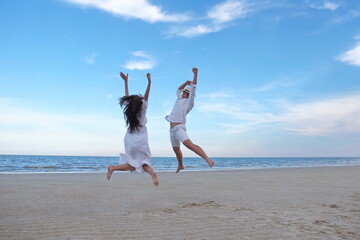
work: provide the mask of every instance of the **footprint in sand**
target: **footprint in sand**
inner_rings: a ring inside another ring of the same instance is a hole
[[[222,206],[214,201],[206,201],[208,202],[198,203],[186,203],[188,204],[181,203],[179,204],[182,204],[182,208],[199,207],[220,207]]]

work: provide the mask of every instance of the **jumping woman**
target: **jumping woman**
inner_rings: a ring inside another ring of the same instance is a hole
[[[159,185],[159,180],[150,163],[151,158],[151,154],[148,142],[148,135],[146,125],[147,121],[146,114],[151,83],[151,77],[150,73],[147,73],[148,84],[144,96],[138,95],[129,95],[128,84],[128,74],[120,73],[120,77],[124,80],[125,86],[125,96],[119,98],[119,103],[123,110],[125,121],[128,128],[124,138],[125,154],[121,153],[120,158],[119,165],[115,166],[108,166],[107,178],[109,181],[114,171],[128,171],[145,172],[149,173],[155,186]]]

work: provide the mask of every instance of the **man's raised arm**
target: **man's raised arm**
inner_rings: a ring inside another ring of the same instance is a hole
[[[198,70],[195,66],[192,70],[193,74],[194,72],[194,77],[192,83],[195,85],[197,85],[197,82]]]

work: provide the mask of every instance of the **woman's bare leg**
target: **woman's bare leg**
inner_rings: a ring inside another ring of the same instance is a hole
[[[178,147],[173,147],[173,149],[176,155],[178,162],[178,167],[176,171],[177,174],[179,171],[184,169],[182,159],[182,152],[180,148],[180,146]]]
[[[188,139],[183,142],[183,143],[186,147],[194,152],[203,158],[209,165],[211,168],[215,164],[207,155],[201,147],[193,143],[192,142],[190,139]]]
[[[153,182],[154,185],[157,186],[159,185],[159,181],[157,175],[149,165],[144,164],[142,167],[143,167],[144,171],[150,174],[152,178]]]
[[[134,171],[135,169],[134,167],[128,164],[120,164],[122,165],[112,166],[108,166],[107,178],[109,181],[112,175],[113,171]]]

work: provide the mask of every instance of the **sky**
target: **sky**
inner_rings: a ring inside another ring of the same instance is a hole
[[[197,67],[199,71],[195,106],[186,119],[189,138],[211,157],[315,157],[360,156],[360,2],[356,0],[206,0],[184,1],[146,0],[2,0],[0,4],[0,154],[115,156],[124,151],[123,140],[126,130],[122,109],[118,106],[118,98],[124,95],[124,82],[119,76],[120,71],[129,74],[130,94],[144,94],[147,82],[146,73],[151,73],[152,83],[147,113],[149,140],[152,157],[174,156],[169,139],[169,124],[164,118],[171,110],[176,98],[176,89],[187,80],[192,80],[192,68]],[[189,150],[183,148],[184,157],[197,156]]]

